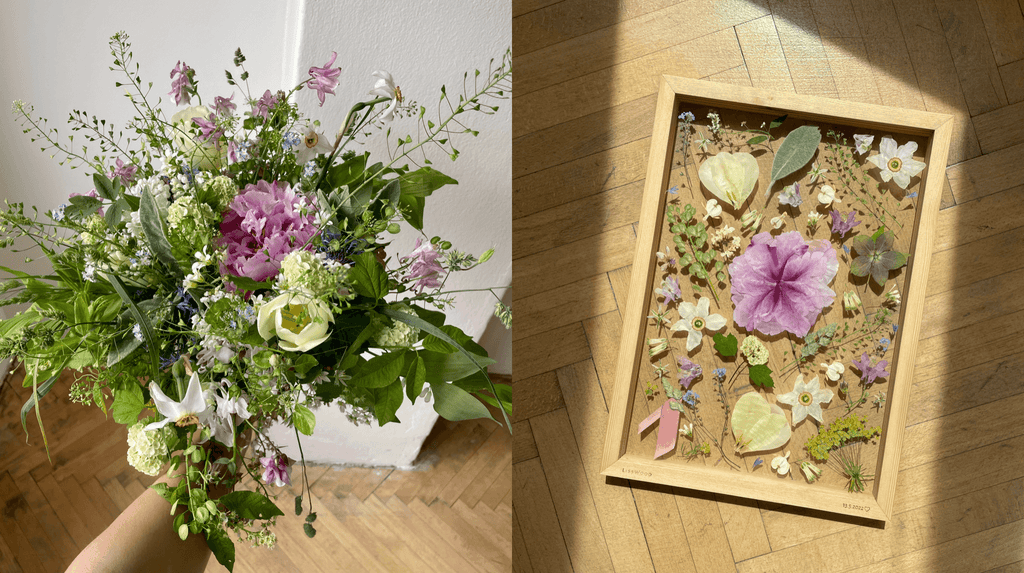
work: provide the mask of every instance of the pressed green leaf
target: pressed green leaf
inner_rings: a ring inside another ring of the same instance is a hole
[[[818,148],[821,140],[821,134],[819,128],[815,126],[805,125],[792,130],[786,137],[775,154],[771,174],[771,183],[768,189],[769,194],[775,182],[795,172],[810,162]]]
[[[307,537],[311,538],[315,537],[316,533],[315,528],[308,522],[303,524],[303,528],[304,532]]]
[[[305,435],[310,436],[312,435],[315,427],[316,421],[315,415],[306,407],[302,405],[297,405],[293,413],[292,418],[293,424],[296,430]]]
[[[789,114],[786,114],[775,119],[771,121],[769,129],[774,129],[782,125],[787,118]]]
[[[774,388],[774,382],[771,376],[772,372],[767,365],[762,364],[760,365],[754,365],[749,367],[749,375],[751,383],[755,386],[767,389]]]
[[[348,381],[350,385],[368,388],[382,388],[389,385],[398,378],[404,364],[404,351],[394,351],[373,358],[348,371],[352,378]]]
[[[764,135],[760,135],[752,138],[747,141],[747,145],[754,145],[759,144],[767,140],[769,138]]]
[[[715,350],[723,357],[729,357],[736,356],[738,352],[738,343],[737,339],[733,334],[725,335],[716,332],[713,337]]]
[[[126,388],[119,390],[115,393],[112,409],[112,415],[115,422],[126,425],[130,425],[136,422],[144,406],[144,399],[141,387],[135,383],[130,383]]]
[[[464,390],[452,384],[440,382],[430,384],[433,397],[433,405],[436,412],[445,419],[455,421],[483,418],[493,419],[489,411],[483,403]]]
[[[243,519],[267,519],[284,514],[268,497],[255,492],[242,490],[232,492],[216,500],[224,504],[227,508],[236,512]]]

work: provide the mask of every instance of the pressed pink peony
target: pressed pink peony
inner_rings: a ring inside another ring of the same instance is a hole
[[[249,184],[231,202],[220,226],[222,237],[218,243],[226,248],[226,256],[221,268],[221,273],[250,278],[260,283],[277,275],[282,261],[287,254],[303,246],[317,231],[313,214],[301,215],[296,206],[306,201],[304,197],[297,194],[285,183],[271,183],[260,181],[255,184]]]
[[[799,233],[794,231],[773,237],[767,232],[755,235],[746,251],[729,265],[732,288],[732,300],[735,306],[734,321],[740,326],[750,331],[756,330],[767,335],[773,335],[786,331],[802,337],[808,333],[822,310],[834,300],[835,294],[828,286],[836,276],[839,266],[835,250],[828,241],[816,240],[807,243]]]

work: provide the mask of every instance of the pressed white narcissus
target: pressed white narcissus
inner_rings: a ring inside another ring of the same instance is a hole
[[[889,137],[883,137],[880,144],[880,153],[869,157],[868,160],[880,169],[879,176],[886,182],[893,180],[902,189],[906,190],[912,177],[920,174],[927,165],[923,162],[913,159],[913,154],[918,148],[918,144],[912,141],[897,147],[896,141]]]
[[[829,403],[833,397],[833,392],[829,389],[821,389],[817,375],[805,384],[802,374],[798,374],[793,391],[778,396],[777,401],[792,407],[792,417],[794,426],[805,419],[809,415],[820,423],[824,422],[821,405]]]
[[[686,348],[688,352],[700,345],[702,338],[703,330],[717,331],[726,326],[727,321],[723,316],[716,314],[710,314],[710,299],[702,296],[696,305],[687,301],[680,301],[677,306],[681,319],[672,326],[671,330],[678,332],[683,331],[688,331]]]
[[[149,383],[150,392],[158,412],[163,415],[166,419],[147,425],[144,429],[149,431],[161,428],[172,422],[182,426],[195,423],[206,423],[208,411],[203,392],[197,373],[193,373],[191,377],[184,397],[181,402],[177,402],[166,396],[155,381]]]

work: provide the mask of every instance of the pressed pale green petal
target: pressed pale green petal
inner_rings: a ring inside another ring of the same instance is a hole
[[[746,452],[752,452],[772,450],[782,446],[788,442],[791,436],[790,425],[783,411],[778,405],[769,404],[758,392],[749,392],[741,397],[734,407],[731,419],[731,424],[734,436]]]

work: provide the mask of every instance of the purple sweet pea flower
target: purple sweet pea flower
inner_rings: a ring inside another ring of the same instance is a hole
[[[315,89],[321,106],[325,103],[325,94],[335,95],[334,89],[339,85],[337,79],[340,74],[341,68],[331,68],[337,57],[337,53],[333,51],[330,60],[322,67],[310,67],[309,72],[311,79],[306,82],[307,87],[311,89]]]
[[[852,366],[860,370],[862,382],[867,386],[873,383],[876,378],[888,376],[889,372],[884,369],[888,366],[888,360],[881,360],[873,365],[867,353],[863,353],[860,361],[856,360],[852,360]]]
[[[263,180],[247,185],[231,202],[220,226],[222,236],[218,244],[226,248],[225,258],[221,266],[221,273],[244,277],[260,282],[277,276],[282,260],[293,251],[301,248],[318,232],[313,213],[301,214],[294,205],[306,202],[305,198],[291,189],[287,183],[269,183]],[[314,246],[310,245],[305,249],[312,250]]]
[[[190,103],[190,91],[193,85],[190,77],[194,74],[194,70],[179,60],[177,64],[170,74],[172,81],[172,90],[167,94],[174,96],[176,105],[180,105],[183,103],[187,105]]]
[[[426,288],[441,288],[441,282],[437,279],[445,271],[437,259],[441,256],[441,252],[437,250],[435,245],[430,243],[422,244],[422,236],[417,241],[414,250],[410,255],[400,258],[400,262],[413,261],[407,270],[403,280],[413,280],[417,282],[412,286],[421,292]]]
[[[209,142],[215,142],[221,138],[224,133],[224,129],[216,124],[216,115],[210,114],[206,119],[199,117],[192,118],[192,122],[200,128],[201,132],[198,139]]]
[[[261,457],[260,462],[264,469],[263,475],[263,479],[265,483],[274,485],[280,487],[291,484],[290,480],[289,469],[286,456],[281,455],[273,457]]]
[[[253,107],[252,114],[253,118],[258,116],[267,119],[269,110],[276,106],[277,102],[277,98],[267,89],[260,99],[256,101]]]
[[[840,212],[836,210],[831,210],[830,212],[831,220],[831,229],[832,233],[837,234],[842,238],[845,238],[846,234],[854,227],[860,224],[861,221],[855,221],[855,211],[851,211],[845,220]]]
[[[229,115],[238,107],[232,102],[234,95],[233,93],[230,97],[226,98],[217,95],[214,99],[213,108],[214,112],[219,115]]]
[[[680,372],[680,383],[683,387],[688,389],[695,379],[702,375],[703,371],[701,366],[689,360],[685,357],[680,357],[678,361]]]
[[[756,330],[770,336],[784,332],[790,332],[801,337],[806,335],[823,309],[834,301],[835,294],[828,286],[836,276],[839,266],[835,249],[828,241],[816,240],[806,243],[799,232],[793,231],[774,237],[768,232],[755,235],[745,253],[728,265],[732,283],[732,300],[735,306],[734,321],[740,326],[750,331]]]
[[[110,176],[113,178],[118,178],[123,186],[127,187],[134,182],[135,174],[138,168],[133,165],[125,165],[123,161],[118,157],[116,160],[116,167],[112,169]]]

